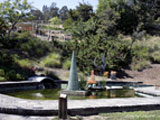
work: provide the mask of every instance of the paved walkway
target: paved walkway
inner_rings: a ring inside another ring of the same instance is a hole
[[[23,116],[19,115],[5,114],[0,114],[0,120],[54,120],[55,117],[53,116],[45,117],[47,116]]]
[[[156,96],[160,96],[160,87],[155,87],[151,86],[153,87],[143,87],[135,88],[135,91],[138,92],[150,95]]]
[[[78,114],[82,115],[89,114],[96,114],[102,112],[115,112],[126,111],[145,110],[159,110],[160,108],[160,97],[156,97],[152,98],[122,98],[116,99],[118,98],[110,99],[106,99],[78,100],[68,100],[68,105],[69,113],[72,115]],[[45,101],[39,100],[26,100],[5,95],[1,94],[0,95],[0,112],[3,113],[21,114],[26,115],[57,115],[58,113],[58,101],[56,100],[43,100]]]

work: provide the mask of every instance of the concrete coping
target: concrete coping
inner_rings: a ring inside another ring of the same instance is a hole
[[[71,115],[91,115],[101,113],[118,112],[127,111],[152,110],[160,110],[160,97],[155,97],[153,98],[122,98],[106,99],[102,99],[82,100],[68,100],[68,114]],[[58,100],[27,100],[13,97],[1,94],[0,95],[0,113],[14,114],[23,115],[42,115],[40,116],[58,115]]]

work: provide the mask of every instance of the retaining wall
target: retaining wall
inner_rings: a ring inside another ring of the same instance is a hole
[[[36,82],[24,81],[22,82],[4,82],[0,83],[0,93],[12,92],[26,90],[34,90],[39,88],[41,84],[42,83]]]

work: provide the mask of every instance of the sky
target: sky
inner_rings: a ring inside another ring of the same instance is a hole
[[[72,8],[72,9],[79,5],[79,1],[81,3],[83,3],[83,1],[86,3],[88,3],[93,6],[94,10],[96,10],[98,2],[98,0],[28,0],[29,3],[34,3],[32,5],[37,8],[41,10],[42,10],[42,6],[45,5],[50,6],[52,2],[55,2],[58,8],[60,8],[64,6],[65,4],[68,8]]]

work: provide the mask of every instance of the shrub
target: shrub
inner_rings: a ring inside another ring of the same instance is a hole
[[[30,67],[31,65],[30,61],[27,59],[19,59],[21,60],[17,60],[17,63],[22,67]]]
[[[63,65],[63,69],[69,70],[71,65],[71,60],[67,59],[68,60],[64,61]]]
[[[0,75],[0,81],[6,81],[5,77],[1,77]]]
[[[51,47],[48,46],[51,46],[47,43],[49,42],[43,41],[37,38],[32,36],[29,32],[23,32],[21,33],[17,33],[12,36],[14,36],[13,39],[10,40],[10,43],[13,44],[13,49],[21,51],[23,54],[24,52],[26,56],[29,57],[35,57],[37,58],[45,56],[50,50]]]
[[[6,80],[4,76],[5,76],[5,73],[3,69],[0,69],[0,81],[5,81]]]
[[[80,89],[85,90],[86,89],[87,81],[87,77],[82,74],[79,74],[79,83]]]
[[[0,69],[0,76],[4,76],[5,74],[4,70],[2,69]]]
[[[130,65],[132,70],[136,70],[141,71],[146,68],[149,68],[150,66],[150,61],[145,60],[147,59],[143,59],[139,60],[135,59],[131,62],[133,63]]]
[[[46,58],[41,61],[41,65],[46,67],[50,67],[59,68],[61,67],[60,56],[61,55],[54,53],[50,53],[52,54],[49,54]]]
[[[150,55],[152,62],[155,62],[160,63],[160,51],[156,51],[154,52]]]

